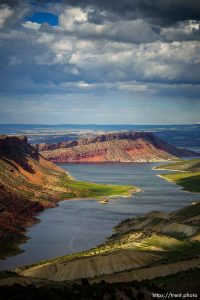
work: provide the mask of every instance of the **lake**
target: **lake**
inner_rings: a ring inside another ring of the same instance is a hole
[[[78,180],[105,183],[128,185],[134,185],[142,189],[142,193],[137,193],[129,198],[119,198],[111,200],[108,204],[101,204],[96,200],[68,200],[60,202],[58,207],[46,210],[37,215],[41,222],[28,228],[27,235],[30,239],[20,247],[24,252],[16,256],[12,256],[0,262],[0,270],[10,269],[44,260],[87,249],[95,246],[105,241],[106,237],[112,234],[112,228],[119,222],[127,218],[136,216],[152,210],[156,210],[171,211],[190,204],[200,199],[199,195],[183,191],[180,187],[161,178],[155,175],[166,172],[151,169],[160,163],[136,163],[96,164],[59,164],[60,167],[70,172],[71,175]]]

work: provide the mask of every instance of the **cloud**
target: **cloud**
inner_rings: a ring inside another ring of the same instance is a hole
[[[174,82],[179,83],[199,83],[199,72],[200,42],[191,40],[175,42],[168,42],[157,40],[153,40],[150,34],[143,29],[145,22],[138,20],[136,21],[128,21],[123,24],[119,20],[120,25],[119,28],[124,28],[124,32],[134,34],[126,25],[133,22],[136,24],[135,38],[147,40],[145,43],[137,41],[137,43],[115,40],[118,29],[116,25],[115,39],[110,37],[112,30],[106,30],[90,38],[72,31],[70,34],[64,29],[59,26],[53,28],[45,23],[41,25],[34,22],[26,21],[16,29],[11,29],[0,34],[0,38],[3,42],[3,46],[0,51],[1,57],[1,64],[8,67],[2,76],[2,82],[6,81],[7,75],[10,83],[2,86],[3,90],[13,84],[13,90],[23,90],[23,79],[25,86],[26,78],[30,78],[30,82],[36,82],[41,84],[45,84],[50,81],[57,84],[68,81],[87,82],[120,82],[118,81],[126,82],[131,80],[143,83],[151,82],[166,83]],[[12,78],[14,73],[21,74],[21,80],[17,75],[17,80],[21,83],[17,85]],[[39,91],[35,85],[26,84],[26,91],[28,87],[33,88]],[[88,24],[86,17],[82,22],[82,27]],[[137,35],[137,28],[142,28],[142,34]],[[113,23],[104,25],[114,29]],[[15,48],[11,47],[15,44]]]
[[[69,101],[79,98],[84,100],[88,97],[96,102],[102,100],[105,106],[110,96],[114,103],[116,98],[121,99],[122,107],[124,100],[128,106],[132,101],[148,99],[149,103],[158,97],[162,107],[167,100],[171,103],[177,99],[199,101],[200,86],[200,61],[199,18],[194,15],[198,13],[195,2],[183,1],[161,1],[134,0],[114,1],[83,1],[61,3],[46,3],[40,0],[37,5],[22,1],[8,1],[8,5],[2,3],[0,13],[0,63],[2,71],[0,75],[0,100],[6,95],[26,97],[27,104],[34,96],[43,101],[41,95],[47,100],[49,95],[57,102],[60,110],[63,103],[59,98],[66,96]],[[58,24],[54,27],[42,20],[43,13],[40,14],[40,20],[37,20],[37,13],[32,21],[28,17],[35,12],[54,13],[58,15]],[[177,8],[188,8],[178,18]],[[171,17],[172,8],[174,10]]]
[[[21,25],[25,28],[29,29],[38,30],[39,29],[41,25],[39,23],[35,22],[28,21],[24,23]]]
[[[61,13],[59,20],[60,18],[60,24],[64,29],[69,30],[73,29],[74,25],[79,24],[81,24],[87,21],[88,17],[88,13],[84,11],[79,8],[67,7],[63,13]]]
[[[123,18],[130,19],[136,19],[140,18],[144,19],[148,19],[155,23],[160,24],[172,24],[175,22],[186,20],[200,20],[200,9],[199,0],[187,1],[189,0],[162,0],[164,1],[156,0],[152,1],[144,0],[109,0],[111,1],[103,0],[65,0],[65,4],[69,5],[81,7],[94,7],[100,10],[104,10],[108,12],[117,14]]]
[[[189,21],[180,22],[175,26],[165,27],[167,28],[162,28],[160,34],[161,38],[162,38],[167,42],[179,41],[196,40],[200,40],[200,21],[192,20],[187,20]]]
[[[0,28],[3,28],[5,24],[7,19],[12,16],[13,12],[8,6],[3,5],[1,6],[0,7]]]
[[[18,0],[0,0],[0,5],[8,5],[10,7],[14,6],[19,5],[19,3],[22,1]]]
[[[4,3],[4,1],[2,1],[2,5],[0,2],[0,27],[1,31],[5,30],[6,31],[11,28],[15,28],[19,25],[21,21],[24,17],[29,11],[31,9],[27,2],[25,2],[19,1],[21,2],[9,1]]]
[[[98,24],[93,22],[93,15],[96,15],[96,11],[93,9],[84,9],[71,7],[67,6],[64,10],[59,17],[59,24],[60,28],[66,31],[66,34],[72,34],[80,38],[85,38],[95,40],[95,39],[112,40],[121,42],[144,43],[152,42],[158,40],[158,28],[155,28],[141,19],[133,20],[110,20],[109,18],[103,23]],[[101,17],[105,18],[106,14],[101,14]]]

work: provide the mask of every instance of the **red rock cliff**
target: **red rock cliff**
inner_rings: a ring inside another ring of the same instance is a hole
[[[34,214],[42,210],[46,207],[51,207],[56,205],[57,201],[57,193],[65,191],[58,185],[58,177],[65,172],[50,162],[46,161],[38,152],[35,148],[28,144],[26,137],[6,136],[0,136],[0,257],[5,251],[7,254],[11,253],[15,253],[17,248],[13,243],[24,239],[23,233],[25,229],[24,227],[35,222]]]
[[[150,132],[125,132],[121,133],[106,134],[90,138],[86,138],[75,141],[68,141],[55,144],[40,144],[36,146],[45,158],[54,162],[144,162],[153,161],[151,162],[173,160],[177,157],[186,156],[195,156],[194,152],[183,149],[179,149],[167,143]]]

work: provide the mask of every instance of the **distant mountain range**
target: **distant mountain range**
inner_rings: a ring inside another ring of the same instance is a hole
[[[68,140],[74,140],[88,136],[92,137],[96,134],[105,134],[117,132],[138,131],[146,131],[155,133],[159,137],[169,143],[177,147],[195,148],[200,149],[200,125],[196,124],[191,125],[187,124],[183,125],[134,125],[128,124],[114,125],[76,124],[52,125],[22,124],[0,124],[0,133],[8,135],[23,135],[27,136],[28,140],[31,144],[42,143],[59,143]]]
[[[67,141],[55,144],[42,143],[35,146],[47,160],[54,162],[157,162],[175,160],[179,157],[196,156],[200,155],[190,150],[176,148],[175,146],[171,145],[155,135],[151,132],[139,132],[122,132],[110,134],[97,135],[97,136],[90,138],[84,138],[79,140]]]

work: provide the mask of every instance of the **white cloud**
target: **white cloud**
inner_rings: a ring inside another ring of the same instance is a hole
[[[25,28],[34,30],[38,30],[40,28],[41,24],[34,22],[28,21],[24,23],[21,25]]]
[[[168,27],[166,28],[162,28],[160,35],[164,40],[169,42],[176,41],[198,40],[200,39],[200,21],[190,20],[188,21],[180,22],[175,26]]]
[[[86,9],[84,10],[80,8],[73,8],[68,6],[64,11],[59,17],[59,24],[60,28],[74,34],[80,38],[93,38],[91,39],[99,38],[124,42],[139,43],[144,42],[146,43],[155,41],[158,37],[158,33],[154,32],[150,24],[141,19],[131,20],[108,20],[101,24],[96,24],[91,22],[88,16],[95,12],[90,9]],[[106,14],[103,15],[106,16]]]
[[[13,11],[7,6],[1,6],[0,9],[0,28],[3,28],[7,19],[13,14]]]
[[[58,28],[54,28],[50,30],[44,28],[37,30],[32,29],[36,25],[32,24],[23,28],[10,31],[6,33],[1,33],[0,35],[8,45],[15,43],[18,45],[18,51],[22,54],[17,56],[19,60],[23,61],[25,52],[25,57],[31,61],[35,61],[39,65],[60,65],[64,73],[70,73],[76,75],[83,76],[82,81],[86,76],[93,80],[99,81],[114,80],[118,81],[137,80],[186,80],[194,79],[198,80],[199,76],[197,71],[193,72],[192,70],[197,69],[200,62],[200,41],[194,41],[165,42],[157,41],[150,43],[145,43],[135,44],[105,39],[92,39],[82,38],[72,34],[68,34]],[[14,57],[14,49],[11,57]],[[27,46],[29,49],[27,53]]]
[[[88,17],[88,12],[82,10],[82,9],[78,7],[76,8],[72,7],[69,7],[65,8],[65,9],[63,13],[62,12],[59,18],[59,25],[64,29],[69,30],[73,30],[75,24],[81,24],[87,21]]]

